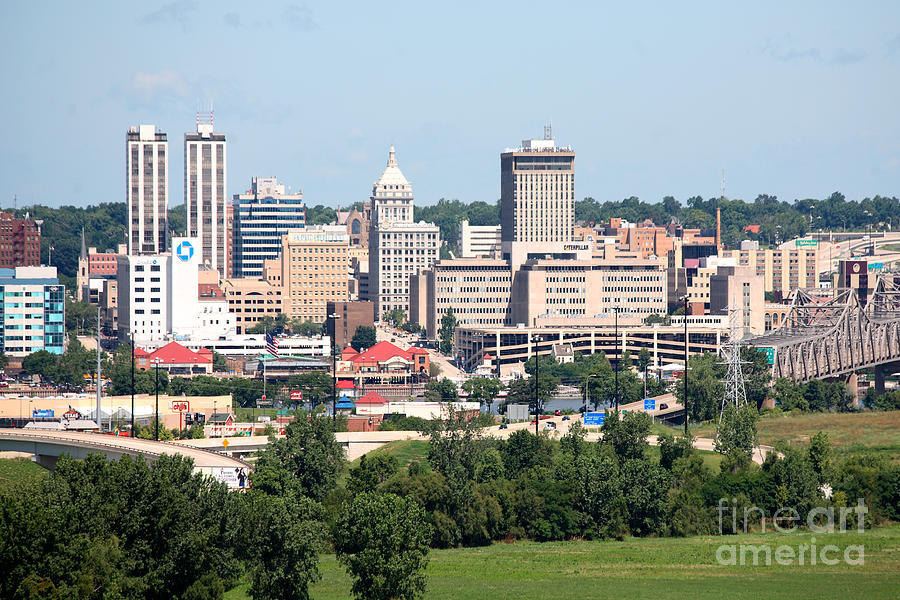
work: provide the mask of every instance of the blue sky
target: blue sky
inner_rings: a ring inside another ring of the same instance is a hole
[[[787,199],[825,196],[838,189],[851,199],[874,194],[900,195],[900,2],[617,3],[581,2],[194,2],[39,2],[10,0],[0,4],[0,34],[5,42],[0,67],[5,84],[0,103],[0,205],[40,203],[85,205],[124,199],[124,139],[127,126],[152,122],[170,135],[170,205],[183,203],[183,133],[193,128],[199,102],[214,104],[216,129],[229,135],[228,194],[244,191],[252,175],[277,176],[312,204],[345,205],[367,199],[394,143],[401,168],[413,184],[417,203],[434,204],[440,197],[492,201],[499,197],[499,152],[527,137],[538,137],[551,119],[557,140],[576,149],[576,195],[614,201],[632,195],[654,202],[665,196],[718,195],[722,168],[726,170],[727,196],[751,199],[763,192]]]

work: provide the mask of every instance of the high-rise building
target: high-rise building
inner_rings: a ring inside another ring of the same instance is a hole
[[[468,220],[462,220],[459,225],[458,251],[461,258],[469,258],[478,256],[489,257],[499,252],[501,239],[501,225],[483,226],[471,226]]]
[[[168,171],[168,146],[166,134],[157,131],[154,125],[140,125],[129,129],[126,136],[126,180],[129,229],[128,244],[130,255],[159,254],[167,250]]]
[[[201,114],[197,115],[197,131],[185,133],[184,160],[184,184],[187,236],[198,238],[200,243],[201,264],[217,270],[223,276],[227,276],[228,252],[227,247],[228,237],[226,231],[227,218],[226,211],[227,152],[225,134],[213,132],[213,121],[211,113],[201,121]]]
[[[0,347],[7,356],[23,357],[43,349],[53,354],[62,354],[65,334],[65,287],[59,283],[56,267],[20,266],[13,269],[0,268],[0,292],[4,300],[4,310],[0,312]]]
[[[370,199],[372,220],[369,232],[369,267],[368,298],[362,298],[376,303],[376,314],[381,315],[394,309],[409,311],[410,277],[430,267],[437,260],[440,243],[439,228],[432,223],[413,222],[413,192],[411,184],[399,169],[393,146],[391,145],[387,165],[381,176],[374,184]]]
[[[501,153],[501,236],[504,256],[512,259],[514,265],[520,264],[529,253],[556,250],[559,245],[571,243],[573,239],[574,173],[575,153],[568,147],[557,147],[547,127],[544,140],[523,140],[522,147]]]
[[[251,188],[247,193],[234,195],[233,200],[234,222],[234,254],[233,277],[263,277],[263,264],[266,259],[277,259],[281,254],[282,236],[293,230],[305,228],[305,208],[301,191],[293,194],[285,192],[285,186],[274,177],[270,178],[254,177],[251,183]]]
[[[39,266],[41,262],[41,221],[32,219],[27,215],[24,219],[18,219],[12,213],[0,212],[0,268],[14,268],[18,266]]]
[[[292,231],[282,237],[281,280],[284,288],[283,311],[287,316],[305,321],[310,320],[320,323],[325,322],[327,302],[349,300],[348,283],[349,279],[348,264],[349,237],[344,226],[335,225],[306,228],[302,231]]]

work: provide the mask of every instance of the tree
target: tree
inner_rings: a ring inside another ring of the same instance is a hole
[[[439,380],[432,380],[426,383],[425,388],[425,400],[431,402],[453,402],[458,401],[458,391],[455,383],[445,377]]]
[[[398,327],[399,327],[405,323],[407,317],[406,312],[401,308],[397,307],[389,311],[385,311],[382,316],[382,322],[390,323]]]
[[[627,519],[627,509],[623,493],[623,482],[619,466],[615,458],[600,454],[586,454],[578,457],[576,461],[575,490],[576,507],[590,519],[588,528],[601,538],[623,539],[628,532]]]
[[[336,529],[334,544],[338,560],[345,566],[353,581],[352,594],[360,600],[388,600],[395,599],[412,600],[424,594],[426,583],[425,574],[431,529],[427,522],[424,510],[411,498],[402,498],[393,494],[362,493],[357,495],[344,509]]]
[[[38,374],[52,380],[56,374],[56,370],[57,356],[45,350],[40,350],[25,357],[22,362],[22,368],[25,373],[29,375]]]
[[[344,461],[344,448],[335,438],[332,419],[301,412],[285,429],[285,438],[271,440],[264,450],[260,451],[252,477],[252,483],[255,488],[270,494],[279,495],[295,490],[299,493],[318,501],[323,499],[333,488]]]
[[[438,333],[440,350],[444,355],[452,355],[456,326],[457,328],[457,320],[454,315],[452,308],[448,308],[441,319],[441,326]]]
[[[536,385],[534,376],[527,378],[519,378],[515,379],[510,383],[507,398],[507,403],[534,405],[535,389]],[[538,398],[542,407],[552,397],[552,393],[559,386],[559,379],[552,375],[540,373],[538,380]]]
[[[213,370],[216,372],[223,372],[227,371],[227,364],[225,356],[213,350]]]
[[[818,477],[819,483],[824,483],[831,474],[832,466],[833,454],[830,442],[827,433],[820,431],[811,438],[808,453],[810,464]]]
[[[602,429],[603,435],[602,444],[610,445],[621,461],[632,459],[642,459],[648,446],[647,437],[650,432],[652,422],[650,416],[644,412],[629,412],[620,417],[619,411],[612,411],[607,414]]]
[[[722,412],[715,442],[715,451],[725,454],[729,454],[735,450],[751,457],[753,449],[757,444],[757,429],[758,411],[755,405],[749,402],[739,408],[732,404],[727,404]]]
[[[643,376],[643,396],[646,397],[647,393],[647,382],[648,370],[651,359],[651,354],[647,348],[641,348],[641,349],[638,355],[638,367]]]
[[[351,341],[351,346],[360,353],[373,346],[377,343],[376,332],[375,327],[371,326],[358,326]]]
[[[249,595],[255,600],[309,600],[308,585],[320,578],[317,564],[325,536],[322,507],[309,499],[288,494],[284,496],[274,496],[252,490],[247,494],[244,530],[248,544],[250,558],[249,562],[250,580]]]
[[[689,368],[688,377],[688,409],[692,420],[697,421],[709,420],[715,418],[718,414],[724,392],[725,366],[713,352],[690,357],[688,364]],[[680,403],[684,403],[684,386],[682,377],[676,389],[676,397]]]
[[[501,390],[502,385],[498,379],[482,377],[475,377],[467,380],[463,383],[462,387],[465,392],[469,394],[469,401],[478,402],[483,405],[486,404],[489,414],[491,411],[491,407],[494,400],[498,395]]]

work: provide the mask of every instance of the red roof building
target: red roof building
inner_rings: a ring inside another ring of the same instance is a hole
[[[212,351],[206,348],[202,348],[195,352],[175,342],[171,342],[150,353],[140,348],[135,348],[135,365],[137,369],[146,370],[156,368],[157,362],[160,369],[164,370],[173,375],[190,376],[200,374],[212,374],[213,358]]]
[[[353,381],[347,380],[339,380],[336,385],[337,389],[344,390],[350,390],[355,389],[355,385]]]
[[[351,356],[346,359],[352,362],[354,371],[360,373],[402,373],[411,374],[415,373],[428,374],[429,370],[429,356],[426,350],[416,347],[411,347],[407,350],[403,350],[388,341],[383,341],[362,352]]]
[[[375,392],[370,392],[364,396],[355,403],[358,405],[383,405],[389,403],[384,397],[380,395]]]

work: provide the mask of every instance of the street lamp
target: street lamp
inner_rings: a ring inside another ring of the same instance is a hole
[[[135,386],[135,358],[134,335],[133,328],[131,331],[131,425],[130,434],[132,438],[135,437],[134,406]]]
[[[327,316],[327,318],[332,320],[331,351],[333,363],[332,401],[333,401],[332,411],[333,417],[333,424],[336,424],[336,404],[337,390],[336,367],[336,322],[340,317],[340,315],[336,313],[332,313]]]
[[[584,408],[584,412],[588,411],[587,410],[587,404],[590,399],[589,388],[589,382],[590,378],[594,377],[598,377],[601,375],[598,373],[588,373],[585,378]]]
[[[535,416],[535,434],[539,436],[540,399],[539,398],[539,354],[537,346],[535,344],[535,379],[534,394]],[[536,344],[541,341],[541,337],[536,335],[531,335],[530,341]]]
[[[688,408],[688,322],[687,318],[688,314],[688,294],[683,295],[684,305],[684,366],[683,377],[684,393],[683,398],[684,420],[684,432],[686,438],[688,435],[688,421],[689,417]]]
[[[619,406],[619,388],[618,381],[619,365],[621,358],[621,353],[619,349],[618,326],[618,315],[621,309],[618,305],[613,308],[615,315],[615,336],[614,347],[616,351],[615,382],[615,395],[614,399],[615,403],[615,411],[618,412]]]
[[[159,442],[159,388],[158,383],[160,358],[155,358],[151,361],[155,364],[155,430],[154,439]]]

